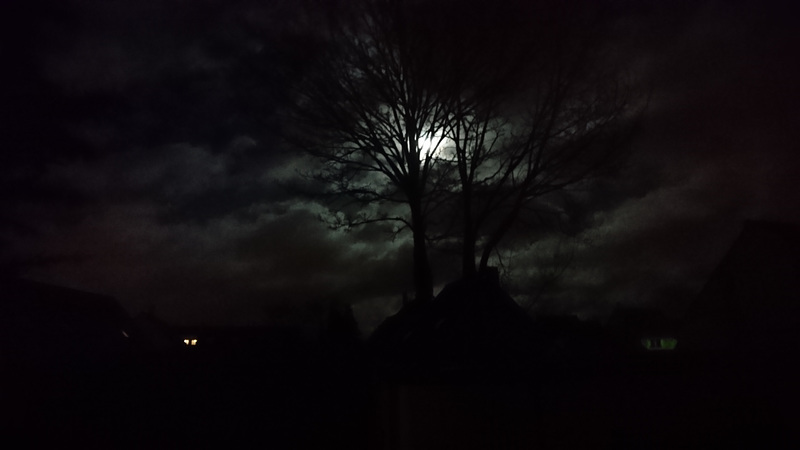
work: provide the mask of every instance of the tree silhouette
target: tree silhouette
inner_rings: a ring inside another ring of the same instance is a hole
[[[486,268],[492,252],[515,225],[536,212],[542,197],[584,182],[612,167],[624,153],[635,122],[631,104],[632,90],[615,74],[593,69],[587,73],[584,60],[566,60],[554,55],[546,63],[537,65],[538,76],[526,77],[527,86],[519,86],[524,110],[515,110],[510,114],[504,111],[509,106],[494,100],[471,106],[468,111],[457,110],[455,126],[448,137],[453,144],[459,184],[457,194],[462,201],[453,203],[461,209],[462,271],[466,277]],[[480,259],[476,268],[476,253]]]
[[[381,221],[393,221],[411,230],[413,237],[414,280],[417,301],[432,298],[433,284],[427,248],[428,221],[431,212],[442,198],[440,194],[448,178],[442,174],[447,168],[435,152],[438,142],[433,145],[423,143],[431,138],[441,142],[452,118],[448,108],[456,94],[438,65],[447,55],[434,23],[420,19],[419,11],[399,1],[366,1],[344,7],[318,31],[325,39],[326,47],[298,88],[297,107],[292,112],[293,132],[290,139],[323,162],[313,176],[327,186],[329,194],[350,199],[359,207],[355,212],[338,216],[336,225],[351,227]],[[367,205],[377,205],[376,209],[367,214]],[[397,206],[408,207],[404,212]]]
[[[470,53],[472,60],[464,64],[472,75],[463,79],[457,102],[449,107],[453,120],[447,136],[457,179],[447,214],[460,219],[453,228],[462,258],[462,273],[468,277],[487,268],[492,253],[514,227],[523,224],[537,224],[544,197],[587,182],[617,167],[626,154],[645,100],[621,65],[613,61],[607,26],[610,22],[603,9],[592,9],[578,3],[537,7],[504,2],[509,8],[496,8],[498,13],[481,15],[485,29],[504,30],[487,53]],[[486,51],[485,34],[467,35],[462,40],[476,37],[468,46]],[[525,26],[515,26],[521,18]]]
[[[599,34],[570,10],[527,9],[524,3],[503,2],[499,5],[466,7],[447,1],[369,0],[349,3],[317,22],[315,33],[323,46],[314,64],[297,83],[289,139],[321,162],[312,175],[333,199],[348,199],[332,225],[348,227],[391,220],[412,232],[415,290],[418,301],[432,298],[433,280],[427,252],[432,242],[460,240],[464,275],[470,276],[487,267],[492,251],[542,196],[572,186],[590,177],[614,160],[629,125],[630,91],[617,70],[604,67],[593,46]],[[460,19],[452,21],[455,8]]]

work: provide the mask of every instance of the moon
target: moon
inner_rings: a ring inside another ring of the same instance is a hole
[[[444,152],[448,139],[443,137],[438,133],[427,133],[418,139],[418,147],[421,153],[426,155],[430,154],[431,156],[440,158],[444,156]]]

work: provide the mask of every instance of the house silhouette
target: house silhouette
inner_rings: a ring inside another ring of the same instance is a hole
[[[500,287],[495,274],[488,273],[472,279],[463,279],[449,284],[431,302],[406,304],[397,314],[388,318],[375,330],[369,341],[370,352],[379,367],[392,377],[424,379],[436,379],[458,377],[496,378],[511,374],[523,375],[526,365],[531,363],[536,337],[533,322],[526,312]]]
[[[13,364],[12,367],[36,370],[62,369],[81,370],[117,359],[126,352],[130,344],[131,331],[129,317],[113,297],[33,281],[15,277],[0,278],[0,336],[3,359]]]
[[[746,221],[741,233],[713,272],[702,290],[687,311],[681,345],[693,351],[706,352],[779,352],[793,348],[800,342],[800,231],[800,225],[759,221]]]

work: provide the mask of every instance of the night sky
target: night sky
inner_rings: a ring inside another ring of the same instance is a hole
[[[294,52],[301,62],[305,51],[285,19],[296,13],[295,1],[50,1],[3,1],[0,28],[3,34],[0,114],[0,266],[27,278],[115,296],[132,315],[145,310],[176,324],[316,324],[332,302],[351,303],[364,331],[398,308],[403,291],[412,291],[410,234],[396,237],[381,227],[335,232],[317,219],[327,206],[292,189],[296,175],[308,163],[299,155],[283,151],[268,120],[280,95],[287,73],[271,67],[272,61]],[[635,139],[633,154],[621,173],[574,192],[562,204],[570,219],[565,231],[534,230],[509,237],[501,246],[507,290],[533,312],[574,313],[584,318],[605,317],[615,305],[652,305],[674,314],[682,313],[748,219],[800,222],[800,195],[796,186],[800,167],[800,88],[800,35],[790,2],[722,1],[677,2],[612,0],[616,51],[651,92],[649,105]],[[431,253],[438,288],[458,275],[458,255]],[[554,285],[540,293],[541,279],[565,258],[572,261]]]

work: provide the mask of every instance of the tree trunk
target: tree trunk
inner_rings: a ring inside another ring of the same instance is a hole
[[[510,229],[516,220],[521,208],[521,202],[517,202],[512,209],[492,234],[483,249],[479,267],[479,271],[485,271],[488,266],[488,260],[491,255],[491,253]]]
[[[458,148],[458,167],[462,190],[462,207],[464,231],[462,246],[462,278],[474,278],[477,273],[476,269],[475,258],[477,231],[473,215],[472,206],[473,198],[473,179],[468,171],[467,164],[467,153],[463,150]]]
[[[477,235],[472,215],[472,191],[470,185],[463,185],[463,209],[464,231],[462,250],[462,277],[467,278],[471,278],[476,275],[475,254],[475,250]]]
[[[431,267],[428,258],[427,249],[425,220],[418,204],[411,204],[411,210],[413,241],[413,269],[415,289],[416,294],[415,301],[424,302],[431,300],[433,297],[433,283]]]
[[[471,278],[475,276],[477,272],[476,270],[475,257],[475,235],[474,230],[468,228],[465,232],[462,248],[462,276],[465,278]]]

